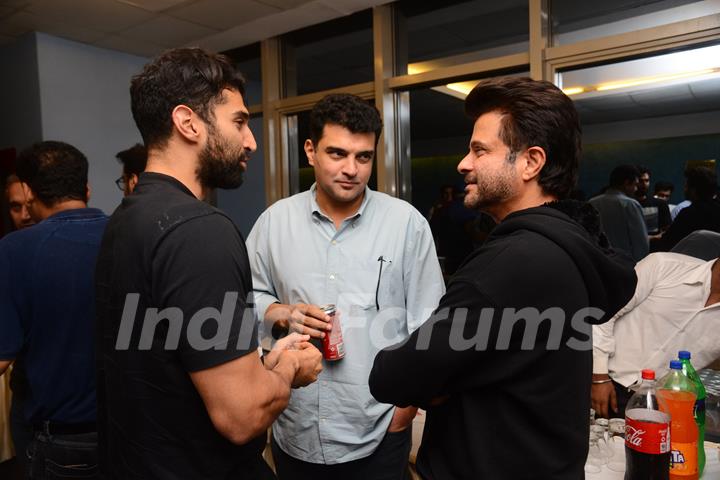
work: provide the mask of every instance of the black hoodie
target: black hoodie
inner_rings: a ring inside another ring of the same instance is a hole
[[[401,406],[416,405],[427,409],[425,431],[417,462],[418,473],[425,479],[513,479],[582,479],[588,444],[592,358],[591,323],[603,323],[627,303],[634,293],[636,278],[632,265],[616,259],[600,231],[596,211],[587,205],[569,201],[550,204],[513,213],[497,226],[484,246],[470,255],[452,278],[435,314],[404,343],[378,353],[370,377],[370,390],[377,400]],[[551,318],[543,321],[543,313]]]

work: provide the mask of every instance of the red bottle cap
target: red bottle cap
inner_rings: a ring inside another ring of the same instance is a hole
[[[641,371],[642,379],[650,380],[654,380],[655,378],[655,374],[654,370],[650,369],[645,369]]]

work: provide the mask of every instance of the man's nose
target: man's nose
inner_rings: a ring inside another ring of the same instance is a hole
[[[459,173],[464,175],[472,169],[472,165],[470,157],[470,156],[469,152],[459,163],[457,167],[457,170]]]

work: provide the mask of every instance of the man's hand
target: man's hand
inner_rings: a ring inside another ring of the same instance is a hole
[[[285,304],[274,304],[267,308],[265,315],[265,321],[270,325],[274,325],[277,323],[286,328],[291,332],[295,332],[320,339],[324,338],[325,334],[332,327],[328,322],[332,319],[322,310],[316,305],[300,304],[287,305]]]
[[[597,417],[608,418],[610,413],[609,408],[612,408],[613,412],[617,413],[618,409],[617,404],[617,399],[615,389],[612,382],[597,384],[592,384],[591,391],[591,406],[595,411]],[[593,380],[602,380],[611,378],[607,375],[593,375]]]
[[[322,353],[309,342],[302,342],[297,344],[297,350],[284,350],[279,354],[283,356],[293,356],[294,360],[298,362],[298,366],[292,384],[292,388],[297,388],[306,386],[316,381],[319,374],[322,370]]]
[[[402,431],[411,426],[413,420],[417,414],[418,408],[413,406],[404,408],[396,407],[389,427],[387,431],[391,433]]]
[[[309,335],[303,335],[296,333],[291,333],[291,334],[277,341],[270,352],[264,357],[264,364],[266,369],[271,370],[276,366],[280,356],[280,353],[286,350],[298,350],[301,343],[305,343],[309,341],[310,337]]]

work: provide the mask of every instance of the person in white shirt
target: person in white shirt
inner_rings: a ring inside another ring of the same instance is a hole
[[[593,350],[592,405],[597,415],[603,417],[624,415],[624,407],[629,397],[628,388],[639,380],[641,369],[654,369],[658,378],[666,373],[669,360],[676,358],[678,350],[691,350],[695,369],[704,368],[720,356],[720,263],[717,258],[707,261],[676,253],[652,253],[635,266],[638,280],[636,291],[631,301],[607,323],[593,327]]]

